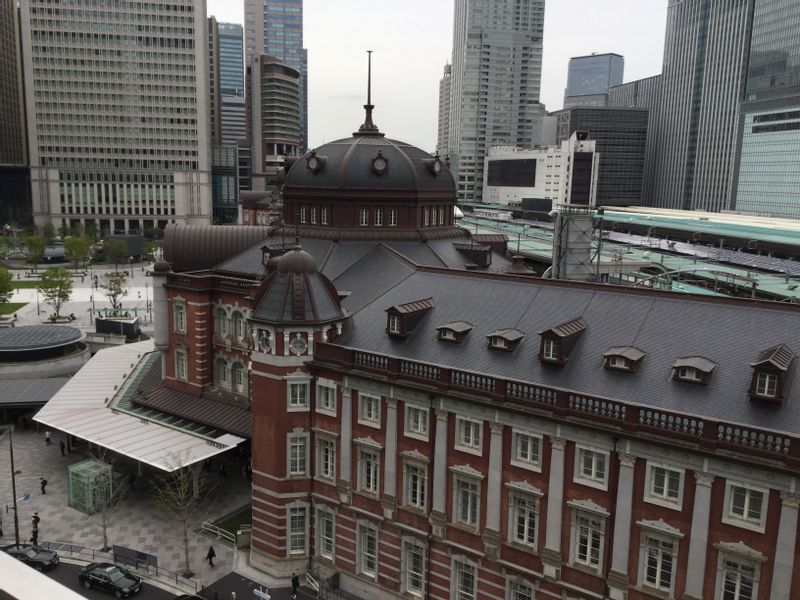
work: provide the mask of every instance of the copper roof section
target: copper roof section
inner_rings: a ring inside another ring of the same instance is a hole
[[[581,317],[573,320],[566,322],[552,328],[539,332],[539,335],[553,335],[563,339],[568,339],[581,334],[586,328],[586,323]]]
[[[434,307],[434,303],[432,297],[413,301],[402,304],[392,306],[386,309],[386,312],[392,312],[405,315],[413,314],[429,310]]]
[[[765,365],[770,365],[784,372],[788,370],[795,357],[795,353],[784,344],[781,344],[764,351],[759,355],[759,360],[751,364],[752,368]]]
[[[164,259],[171,264],[174,272],[195,271],[208,269],[242,252],[268,237],[269,227],[247,226],[227,226],[170,224],[165,228],[164,247]]]
[[[715,369],[717,365],[712,361],[703,357],[695,356],[690,357],[678,358],[673,364],[673,368],[679,368],[686,367],[693,368],[706,374],[710,374]]]
[[[647,355],[646,353],[635,347],[626,346],[624,347],[613,347],[603,353],[603,357],[615,356],[619,356],[635,362],[640,360]]]
[[[476,234],[472,236],[476,243],[495,245],[504,244],[508,242],[508,236],[505,234]]]

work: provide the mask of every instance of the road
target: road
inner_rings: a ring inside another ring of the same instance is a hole
[[[95,600],[106,600],[113,599],[113,595],[109,593],[94,589],[87,590],[79,583],[78,576],[81,566],[62,562],[54,569],[45,573],[48,576],[88,599]],[[154,586],[145,581],[139,594],[133,597],[137,600],[170,600],[175,598],[175,594],[161,589]]]

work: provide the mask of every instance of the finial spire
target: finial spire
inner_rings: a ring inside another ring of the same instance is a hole
[[[368,49],[368,70],[367,93],[367,103],[364,107],[366,113],[365,118],[365,122],[360,126],[359,131],[354,133],[354,136],[372,135],[377,136],[383,136],[384,134],[380,132],[376,125],[373,123],[372,116],[372,111],[374,106],[371,102],[371,57],[372,51]]]

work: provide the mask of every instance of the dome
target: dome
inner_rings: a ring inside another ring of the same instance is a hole
[[[316,273],[318,270],[316,263],[310,254],[302,250],[299,246],[296,246],[285,254],[277,259],[277,269],[279,273]]]

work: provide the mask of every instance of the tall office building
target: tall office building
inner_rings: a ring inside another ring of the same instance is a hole
[[[573,106],[590,106],[603,107],[608,105],[608,96],[610,88],[623,83],[624,69],[624,57],[614,53],[605,53],[571,58],[569,62],[567,84],[564,97],[564,108],[569,108]]]
[[[307,51],[303,46],[303,0],[245,0],[246,65],[250,65],[253,58],[259,55],[269,55],[300,72],[300,88],[301,92],[300,111],[301,132],[300,151],[304,152],[307,146],[308,136],[308,114]]]
[[[212,144],[219,144],[221,139],[221,111],[220,74],[220,49],[219,26],[215,17],[212,16],[208,18],[208,59],[209,81],[210,115],[210,132]]]
[[[662,99],[654,133],[656,137],[656,168],[653,181],[653,205],[664,208],[718,211],[729,208],[733,167],[735,160],[739,106],[745,87],[749,45],[754,4],[764,4],[766,0],[669,0],[661,87]]]
[[[451,168],[456,176],[458,200],[463,201],[480,200],[482,194],[485,150],[495,144],[528,148],[532,146],[532,121],[539,111],[544,13],[545,0],[520,0],[512,4],[504,0],[456,0],[453,41],[451,95],[449,118],[449,152]]]
[[[27,155],[23,87],[21,67],[21,54],[18,12],[15,0],[0,0],[0,218],[3,223],[20,221],[30,213],[30,196],[28,188]]]
[[[439,97],[438,120],[437,142],[436,149],[437,154],[443,156],[447,156],[449,145],[449,131],[450,123],[449,119],[451,92],[452,66],[447,63],[444,67],[443,75],[439,83]]]
[[[233,95],[243,97],[245,92],[244,71],[244,50],[243,29],[241,25],[228,23],[219,23],[221,93],[225,95]]]
[[[800,219],[800,109],[800,4],[791,0],[758,0],[755,4],[744,102],[741,106],[738,134],[739,151],[733,177],[734,184],[732,208],[738,212]]]
[[[125,0],[99,4],[92,0],[75,0],[68,5],[42,0],[30,0],[22,3],[22,29],[26,99],[34,218],[37,225],[73,226],[91,224],[103,231],[128,231],[163,226],[172,221],[200,224],[211,222],[208,50],[206,7],[205,0]]]

